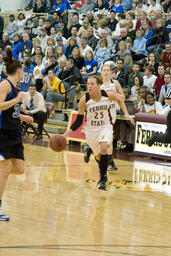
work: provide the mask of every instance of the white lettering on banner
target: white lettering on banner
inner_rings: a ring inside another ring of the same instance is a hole
[[[135,144],[135,153],[136,151],[138,152],[149,153],[159,155],[167,156],[171,156],[171,144],[165,143],[167,144],[159,143],[155,142],[152,147],[149,147],[146,143],[147,138],[151,137],[154,132],[160,132],[165,133],[166,127],[167,126],[163,124],[159,124],[144,122],[137,121],[136,124]]]

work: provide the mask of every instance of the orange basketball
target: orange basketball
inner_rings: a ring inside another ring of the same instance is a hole
[[[49,143],[50,146],[52,150],[57,151],[55,152],[60,152],[64,150],[67,145],[67,141],[65,137],[65,136],[57,134],[55,135],[53,135],[50,140]]]

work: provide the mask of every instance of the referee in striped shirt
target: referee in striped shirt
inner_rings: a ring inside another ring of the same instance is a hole
[[[146,144],[149,146],[151,146],[155,143],[153,142],[170,143],[171,143],[171,88],[167,93],[165,97],[165,102],[169,105],[166,108],[168,113],[167,118],[167,128],[165,133],[161,133],[155,132],[151,137],[146,140]]]

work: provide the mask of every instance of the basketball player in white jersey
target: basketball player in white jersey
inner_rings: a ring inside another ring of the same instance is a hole
[[[111,123],[110,106],[110,101],[116,101],[122,108],[127,115],[128,118],[133,124],[134,122],[129,115],[126,108],[124,102],[120,96],[115,93],[109,92],[105,92],[104,90],[100,90],[100,86],[102,83],[102,79],[97,76],[92,76],[88,78],[87,83],[88,92],[80,99],[78,113],[77,117],[75,121],[67,131],[65,132],[64,136],[69,136],[72,132],[76,130],[81,126],[85,112],[86,114],[86,127],[85,131],[87,143],[93,151],[95,158],[99,165],[100,175],[100,179],[98,183],[98,189],[106,190],[107,175],[108,159],[108,148],[112,141],[113,133],[113,127]]]
[[[111,77],[111,69],[110,65],[106,64],[104,64],[101,68],[101,73],[103,81],[103,83],[100,87],[101,90],[105,90],[107,92],[115,91],[116,94],[120,96],[123,100],[125,100],[125,96],[120,84],[117,80],[112,80]],[[108,154],[109,160],[108,171],[112,171],[117,170],[117,167],[115,165],[112,154],[113,152],[113,147],[112,142],[109,149],[109,156]],[[117,102],[112,101],[110,106],[110,110],[112,119],[113,126],[116,120],[116,111],[118,107],[118,106]],[[88,162],[90,156],[92,152],[91,148],[89,148],[88,146],[84,148],[84,153],[85,151],[84,158],[85,162]]]

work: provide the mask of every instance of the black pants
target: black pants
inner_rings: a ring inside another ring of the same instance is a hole
[[[165,133],[154,133],[153,136],[152,136],[155,141],[156,142],[167,143],[171,143],[171,110],[170,110],[167,117],[167,128]]]
[[[41,133],[42,133],[43,129],[44,122],[46,118],[46,113],[42,111],[38,111],[37,113],[33,114],[33,118],[34,118],[38,125],[38,132]]]

